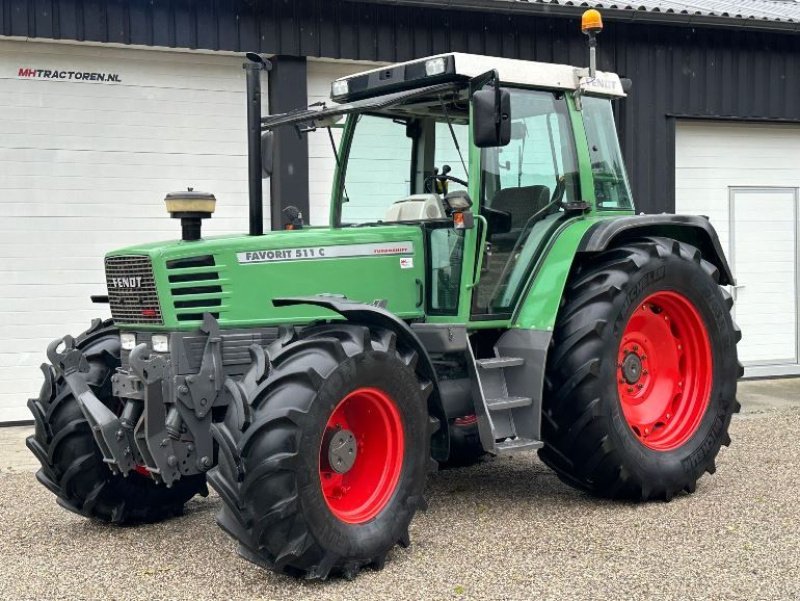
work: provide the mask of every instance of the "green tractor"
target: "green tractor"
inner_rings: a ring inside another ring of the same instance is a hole
[[[736,403],[738,330],[731,319],[732,300],[723,287],[735,283],[713,227],[703,216],[636,215],[611,113],[612,103],[623,98],[629,82],[594,68],[595,35],[601,27],[591,12],[584,25],[591,52],[589,69],[455,53],[390,65],[332,82],[332,104],[261,118],[259,78],[270,62],[257,55],[247,55],[250,234],[202,238],[201,223],[214,212],[214,195],[191,191],[167,195],[167,210],[182,222],[182,240],[117,249],[105,257],[108,295],[93,300],[109,303],[113,319],[51,343],[40,395],[28,402],[36,423],[27,445],[43,464],[37,476],[65,508],[93,519],[117,523],[156,521],[178,513],[209,482],[223,500],[217,523],[238,542],[240,555],[271,570],[318,580],[336,574],[352,577],[364,566],[382,566],[394,544],[409,545],[409,522],[424,505],[425,478],[440,465],[467,465],[482,457],[535,450],[565,483],[597,496],[644,501],[693,492],[703,473],[713,473]],[[262,233],[262,178],[271,171],[272,131],[283,126],[302,132],[341,126],[328,227],[307,227],[298,210],[289,210],[286,230]]]

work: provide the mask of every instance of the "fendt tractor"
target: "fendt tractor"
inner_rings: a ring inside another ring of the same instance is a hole
[[[63,507],[86,517],[114,523],[153,522],[178,514],[195,494],[207,495],[207,480],[222,499],[217,522],[236,541],[241,556],[270,570],[311,579],[354,575],[365,566],[381,567],[396,543],[408,547],[410,520],[425,506],[424,485],[431,470],[534,449],[563,482],[596,496],[644,501],[693,492],[701,475],[715,472],[715,458],[728,436],[740,370],[736,348],[740,335],[731,318],[733,277],[713,227],[704,216],[636,215],[615,129],[612,105],[626,96],[630,81],[596,69],[595,50],[602,17],[592,9],[581,21],[589,45],[589,68],[453,53],[395,64],[332,81],[332,103],[261,117],[261,80],[270,60],[250,53],[245,62],[249,140],[249,235],[202,237],[201,222],[215,211],[214,195],[191,190],[166,195],[166,210],[182,223],[182,239],[115,250],[105,257],[107,295],[92,300],[109,303],[112,320],[95,320],[86,332],[51,342],[40,395],[28,403],[36,424],[27,445],[43,465],[37,476]],[[280,151],[278,128],[291,128],[299,134],[341,127],[341,141],[330,135],[335,169],[328,226],[309,228],[290,198],[271,198],[286,209],[279,231],[263,232],[262,185]]]

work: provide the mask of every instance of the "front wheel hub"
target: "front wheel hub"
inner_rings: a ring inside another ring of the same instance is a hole
[[[334,409],[327,422],[320,446],[319,471],[322,494],[329,509],[336,518],[348,524],[360,524],[372,520],[389,504],[398,486],[403,466],[405,443],[403,420],[395,401],[383,390],[371,387],[365,387],[354,390],[343,398]]]
[[[335,431],[330,438],[328,445],[328,462],[331,469],[335,472],[341,474],[347,473],[353,466],[356,460],[357,452],[357,446],[355,438],[352,432],[348,430],[341,429]]]

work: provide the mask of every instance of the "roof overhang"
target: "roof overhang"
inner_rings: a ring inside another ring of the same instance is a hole
[[[697,12],[683,12],[638,8],[599,7],[602,11],[604,19],[610,21],[647,23],[657,25],[679,25],[691,27],[709,27],[748,30],[773,31],[777,33],[800,32],[800,22],[792,20],[778,20],[763,18],[730,16]],[[402,6],[448,9],[455,9],[486,12],[499,12],[507,14],[520,14],[539,15],[545,17],[577,17],[594,3],[576,2],[572,5],[553,2],[543,2],[512,0],[347,0]]]

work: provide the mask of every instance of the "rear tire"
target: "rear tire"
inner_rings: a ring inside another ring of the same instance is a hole
[[[217,518],[218,524],[239,543],[239,552],[244,558],[274,571],[310,579],[324,579],[335,573],[351,578],[365,565],[382,566],[388,552],[396,544],[409,545],[408,527],[417,509],[424,506],[423,489],[430,463],[430,439],[433,429],[427,413],[426,397],[433,385],[420,380],[415,372],[417,353],[397,347],[394,332],[350,324],[328,324],[304,328],[299,334],[292,329],[266,350],[251,348],[254,360],[251,370],[242,380],[225,382],[230,401],[224,422],[214,425],[214,435],[220,446],[219,464],[208,476],[225,503]],[[331,437],[339,431],[352,432],[358,444],[354,463],[342,473],[335,473],[327,449],[334,447]]]
[[[43,363],[44,382],[38,398],[29,400],[28,405],[34,417],[36,432],[25,441],[43,467],[37,472],[37,479],[56,496],[59,505],[82,516],[111,523],[153,522],[181,514],[185,503],[196,494],[207,494],[204,475],[183,478],[170,488],[157,484],[150,478],[132,471],[127,478],[112,473],[104,462],[87,422],[67,384],[51,365]],[[111,395],[111,376],[120,364],[119,333],[110,320],[103,322],[94,320],[91,328],[76,339],[76,348],[82,350],[90,368],[86,379],[96,396],[114,412],[121,410],[121,401]]]
[[[568,484],[599,496],[647,500],[656,498],[669,500],[679,491],[693,492],[703,472],[713,473],[720,446],[730,444],[728,428],[732,415],[741,407],[735,399],[737,378],[742,374],[735,347],[741,336],[730,316],[732,298],[718,285],[719,273],[693,246],[664,238],[648,238],[606,251],[575,268],[563,298],[548,360],[543,413],[543,447],[539,456]]]

